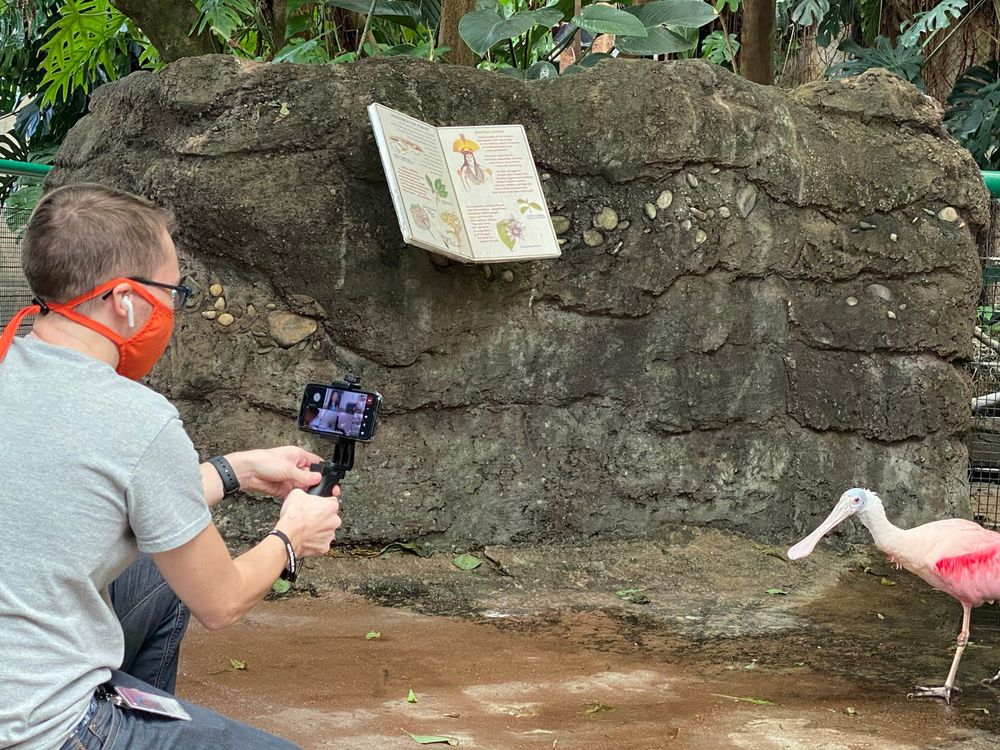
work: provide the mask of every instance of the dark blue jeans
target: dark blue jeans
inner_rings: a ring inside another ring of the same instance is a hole
[[[148,556],[142,556],[110,586],[112,603],[122,625],[125,638],[125,655],[121,669],[113,671],[111,684],[138,688],[153,693],[167,695],[172,694],[176,680],[180,644],[191,614],[174,594]],[[228,719],[217,713],[181,700],[181,704],[192,717],[191,721],[174,720],[119,707],[94,697],[87,712],[60,750],[168,750],[297,750],[297,746],[261,731]]]

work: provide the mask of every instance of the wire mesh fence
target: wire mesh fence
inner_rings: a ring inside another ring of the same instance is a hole
[[[976,325],[974,331],[976,347],[972,367],[974,395],[972,427],[968,437],[970,496],[973,519],[989,528],[1000,529],[1000,253],[993,236],[989,235],[981,260],[983,283],[977,308]],[[998,203],[992,204],[993,224],[998,220]]]
[[[0,331],[15,314],[30,301],[30,294],[21,269],[19,242],[31,212],[24,210],[0,205]],[[30,321],[21,325],[18,334],[24,334],[30,327]]]

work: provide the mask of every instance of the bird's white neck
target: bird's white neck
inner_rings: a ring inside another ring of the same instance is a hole
[[[888,520],[882,503],[878,502],[872,504],[864,510],[858,514],[859,521],[871,532],[876,548],[886,553],[892,553],[896,542],[904,530],[897,527]]]

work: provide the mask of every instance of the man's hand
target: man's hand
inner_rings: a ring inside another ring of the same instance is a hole
[[[294,490],[289,493],[282,506],[276,527],[286,533],[292,541],[297,557],[309,557],[327,554],[334,539],[336,530],[342,523],[339,514],[339,487],[334,487],[334,496],[324,497],[310,495],[300,490]]]
[[[227,458],[237,475],[242,491],[279,497],[287,496],[293,489],[308,489],[320,482],[322,474],[309,470],[309,465],[322,462],[321,457],[295,446],[285,446],[270,449],[254,450],[229,454]]]

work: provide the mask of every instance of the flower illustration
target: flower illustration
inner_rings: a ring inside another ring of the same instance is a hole
[[[512,215],[496,224],[497,232],[498,236],[503,244],[513,251],[514,247],[526,234],[526,226],[514,216]]]
[[[448,227],[448,233],[454,237],[456,246],[461,247],[461,221],[455,213],[449,211],[445,211],[440,214],[441,221]]]
[[[430,218],[425,208],[417,204],[411,204],[410,209],[410,213],[416,226],[426,231],[430,232]]]

